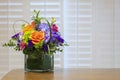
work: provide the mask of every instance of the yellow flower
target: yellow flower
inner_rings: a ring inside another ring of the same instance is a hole
[[[28,31],[24,32],[23,36],[22,37],[22,41],[27,44],[31,34],[34,30],[32,31]]]
[[[31,39],[33,44],[38,44],[39,42],[44,40],[44,32],[42,31],[35,31],[31,33],[30,38]]]
[[[53,16],[51,19],[52,24],[53,23],[57,21],[56,20]]]

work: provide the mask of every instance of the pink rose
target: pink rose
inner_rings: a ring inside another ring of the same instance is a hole
[[[24,42],[20,42],[19,46],[20,44],[20,50],[24,50],[24,49],[26,45]]]
[[[53,30],[56,32],[58,32],[58,28],[55,23],[54,25],[53,23],[52,27],[52,31]]]

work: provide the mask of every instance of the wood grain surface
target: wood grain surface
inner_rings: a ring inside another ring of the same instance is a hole
[[[37,72],[26,72],[22,69],[16,69],[14,70],[13,70],[7,73],[2,79],[3,80],[120,80],[120,69],[57,69],[53,72],[35,73]]]

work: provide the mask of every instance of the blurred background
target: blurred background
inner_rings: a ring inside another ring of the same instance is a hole
[[[24,68],[24,56],[21,52],[15,51],[11,48],[2,47],[3,43],[7,42],[14,33],[13,28],[13,23],[17,20],[25,20],[29,22],[31,21],[31,17],[33,14],[33,10],[39,10],[41,11],[40,16],[46,17],[46,18],[50,19],[50,17],[55,17],[57,21],[58,22],[55,23],[59,25],[59,29],[67,43],[70,45],[66,47],[64,47],[64,50],[62,54],[60,53],[55,54],[55,61],[54,59],[55,64],[55,68],[120,68],[120,16],[120,0],[0,0],[0,78],[6,74],[9,70],[20,68]],[[18,22],[15,26],[16,31],[20,31],[21,29],[21,24],[23,23]]]

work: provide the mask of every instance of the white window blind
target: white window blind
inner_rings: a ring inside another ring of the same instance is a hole
[[[120,21],[119,23],[120,19],[120,9],[119,11],[120,5],[120,0],[115,0],[115,14],[114,12],[115,16],[115,19],[114,17],[115,21],[115,67],[118,68],[120,67],[120,34],[119,36],[120,32]]]
[[[10,36],[14,35],[15,34],[12,25],[13,27],[13,23],[17,20],[25,19],[24,18],[25,14],[24,9],[24,5],[23,0],[8,0],[8,26],[5,28],[8,28],[9,32],[9,37],[8,37],[10,40]],[[24,63],[24,57],[21,52],[17,52],[15,51],[11,48],[9,48],[9,53],[8,51],[9,59],[9,70],[17,68],[21,68],[25,66],[23,65]],[[21,25],[23,24],[19,23],[16,23],[15,28],[16,32],[21,30]]]
[[[7,14],[8,9],[7,6],[8,8],[7,3],[8,5],[7,1],[3,0],[0,0],[0,76],[4,76],[2,75],[5,74],[6,70],[7,72],[9,68],[8,64],[9,66],[9,59],[8,61],[9,57],[8,55],[7,52],[8,54],[8,49],[2,48],[1,43],[6,41],[8,38],[8,29],[5,28],[9,25],[7,24],[8,16],[7,18],[8,12]]]
[[[93,60],[94,64],[93,67],[98,68],[115,68],[116,66],[116,62],[120,64],[117,56],[119,56],[120,57],[118,53],[119,53],[120,49],[120,47],[115,44],[116,43],[120,42],[119,37],[120,39],[120,36],[118,36],[116,35],[119,34],[117,30],[116,29],[120,30],[119,29],[118,26],[120,26],[119,23],[120,15],[118,15],[120,10],[119,11],[120,6],[117,5],[120,4],[120,2],[116,0],[96,0],[96,8],[95,14],[96,20],[95,20],[96,25],[94,27],[95,38],[94,39],[94,62]],[[118,49],[119,47],[119,50],[116,49]],[[115,37],[117,36],[117,38]],[[116,60],[117,58],[117,62]],[[119,4],[116,4],[117,3]],[[119,12],[116,12],[117,11]]]
[[[64,3],[64,15],[65,13],[64,20],[64,37],[65,37],[67,42],[68,42],[70,46],[65,48],[64,60],[64,64],[65,68],[70,68],[87,67],[91,67],[92,65],[92,31],[93,25],[92,27],[93,23],[93,1],[95,0],[65,0]]]

